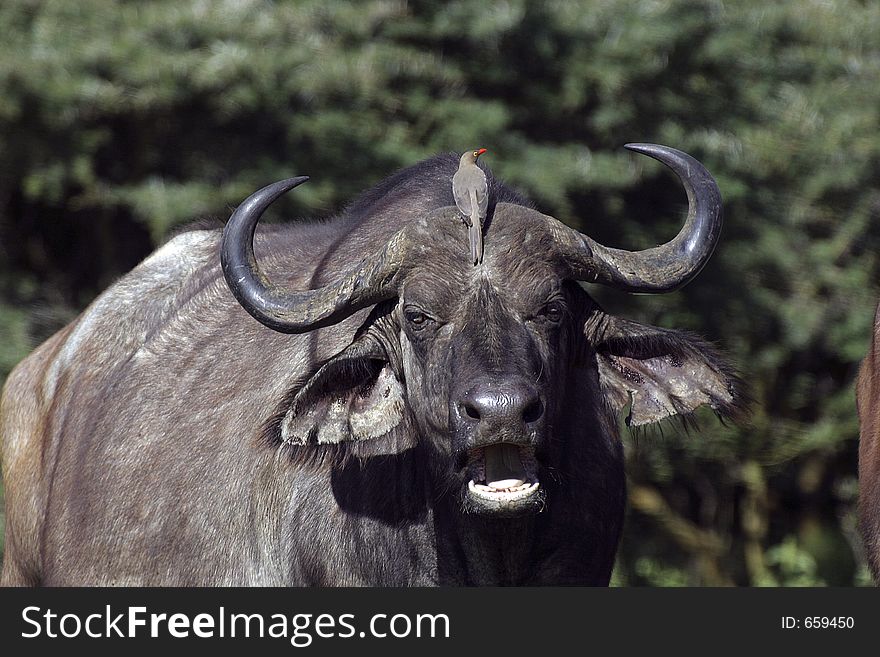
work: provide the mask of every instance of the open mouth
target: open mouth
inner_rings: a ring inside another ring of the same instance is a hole
[[[467,486],[468,505],[471,511],[487,513],[518,513],[536,505],[540,502],[540,484],[537,477],[537,462],[532,447],[515,445],[506,443],[500,443],[470,450],[468,467],[471,478]]]

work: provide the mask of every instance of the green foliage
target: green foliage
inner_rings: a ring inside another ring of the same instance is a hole
[[[756,401],[747,427],[720,427],[707,412],[700,431],[682,435],[672,427],[626,442],[632,503],[614,582],[639,584],[865,584],[854,524],[857,428],[852,382],[867,343],[876,299],[880,234],[880,5],[852,0],[723,3],[715,0],[595,0],[543,2],[321,1],[132,2],[7,0],[0,5],[0,345],[0,381],[18,359],[182,224],[203,217],[225,219],[232,207],[257,186],[305,172],[313,179],[283,201],[277,217],[326,216],[388,173],[438,151],[487,146],[486,163],[548,212],[613,246],[643,249],[675,234],[685,200],[675,180],[660,165],[620,149],[629,140],[669,144],[695,154],[716,176],[725,199],[726,227],[719,250],[696,282],[676,294],[656,298],[595,291],[608,308],[639,320],[702,332],[729,351]]]
[[[29,339],[27,331],[27,314],[20,309],[0,304],[0,372],[7,372],[29,352]]]
[[[761,585],[813,586],[825,583],[817,575],[817,566],[815,558],[811,554],[800,547],[794,537],[788,535],[781,544],[773,546],[766,551],[766,561],[768,566],[778,571],[778,577],[766,576],[765,581],[760,580],[755,583]]]

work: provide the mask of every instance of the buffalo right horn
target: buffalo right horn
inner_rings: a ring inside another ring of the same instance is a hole
[[[264,211],[280,196],[309,179],[303,176],[274,183],[259,190],[246,199],[234,212],[223,231],[221,254],[222,269],[228,285],[238,302],[257,320],[273,330],[284,333],[301,333],[336,323],[360,309],[396,295],[396,276],[405,258],[407,239],[405,229],[399,232],[376,254],[325,287],[301,291],[286,291],[272,285],[259,268],[254,253],[253,241],[256,225]]]

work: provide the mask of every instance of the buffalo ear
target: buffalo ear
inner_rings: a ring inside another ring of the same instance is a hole
[[[269,428],[275,440],[289,446],[330,445],[387,438],[394,433],[397,441],[408,432],[404,431],[406,412],[404,387],[392,370],[384,350],[370,334],[366,333],[321,366],[288,396]],[[398,451],[400,446],[374,445],[357,450],[358,455],[365,456]]]
[[[684,420],[700,406],[707,405],[722,417],[739,419],[747,402],[747,396],[742,389],[742,382],[727,364],[716,348],[698,336],[684,332],[667,330],[609,316],[603,314],[602,321],[596,323],[602,334],[593,336],[601,385],[606,398],[618,414],[627,404],[632,404],[626,421],[629,426],[639,426],[659,421],[672,416],[679,416]],[[590,336],[589,321],[584,331]]]

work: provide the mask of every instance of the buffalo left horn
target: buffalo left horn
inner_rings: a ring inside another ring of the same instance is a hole
[[[686,153],[669,147],[652,144],[626,144],[627,149],[647,155],[665,164],[678,176],[687,193],[689,209],[686,221],[677,236],[665,244],[637,252],[607,247],[582,234],[555,221],[553,228],[560,253],[567,264],[573,279],[603,284],[630,292],[661,293],[672,291],[686,284],[698,274],[712,254],[720,236],[722,224],[722,204],[720,192],[713,178],[701,163]]]
[[[259,190],[246,199],[235,211],[224,229],[221,252],[222,269],[227,283],[238,302],[256,319],[271,329],[284,333],[301,333],[336,323],[360,309],[392,297],[396,294],[396,276],[405,258],[408,240],[406,230],[399,231],[380,251],[325,287],[301,291],[283,290],[272,285],[258,267],[254,253],[253,240],[257,222],[268,206],[284,194],[307,180],[307,175],[274,183]]]

